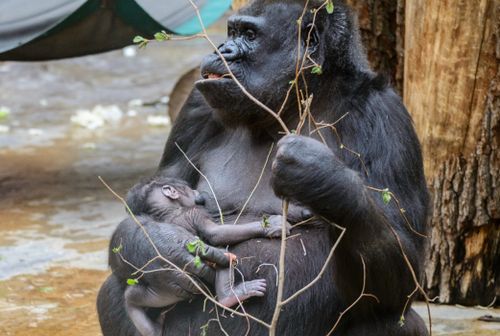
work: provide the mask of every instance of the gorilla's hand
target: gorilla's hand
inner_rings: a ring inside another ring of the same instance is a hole
[[[277,154],[272,166],[272,185],[276,194],[281,197],[296,200],[302,203],[307,204],[318,196],[326,196],[321,194],[325,192],[332,193],[332,176],[337,172],[344,170],[345,166],[326,145],[316,140],[309,137],[294,135],[290,135],[282,138],[278,143]]]
[[[266,237],[271,238],[277,238],[281,237],[282,233],[283,216],[279,215],[272,215],[266,221],[264,226],[264,230]],[[289,224],[287,220],[286,224],[286,235],[288,236],[292,227],[291,228],[290,222]]]

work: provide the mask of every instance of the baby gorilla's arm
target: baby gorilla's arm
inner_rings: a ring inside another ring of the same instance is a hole
[[[195,228],[202,239],[213,245],[232,245],[254,238],[264,237],[273,238],[277,238],[281,237],[281,228],[283,224],[283,217],[279,215],[274,215],[269,217],[266,221],[234,225],[219,225],[207,218],[202,221],[195,223]],[[287,221],[286,224],[286,234],[289,235],[291,226]]]

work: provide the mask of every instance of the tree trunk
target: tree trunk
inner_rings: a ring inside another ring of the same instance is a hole
[[[429,261],[425,270],[425,285],[431,297],[438,296],[441,303],[477,304],[488,305],[500,295],[500,76],[499,68],[500,52],[500,0],[450,1],[414,0],[407,2],[406,13],[405,66],[404,96],[406,105],[412,115],[423,146],[426,172],[433,196],[433,215],[431,222]]]
[[[387,75],[391,80],[393,84],[400,93],[403,94],[404,60],[404,16],[405,0],[348,0],[345,2],[353,7],[357,14],[362,37],[363,44],[366,49],[371,66],[376,72]]]

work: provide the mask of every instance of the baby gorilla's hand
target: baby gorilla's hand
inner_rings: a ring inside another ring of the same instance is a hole
[[[279,215],[274,215],[264,219],[262,224],[264,229],[265,236],[269,238],[278,238],[282,236],[282,234],[283,216]],[[288,236],[292,227],[288,221],[285,222],[286,228],[286,235]]]

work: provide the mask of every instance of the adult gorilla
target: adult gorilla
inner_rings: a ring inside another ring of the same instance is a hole
[[[417,274],[421,273],[424,239],[413,231],[424,232],[428,208],[428,195],[423,172],[421,152],[410,117],[395,92],[385,81],[370,70],[359,42],[358,30],[349,9],[340,2],[335,2],[335,11],[330,16],[324,8],[319,12],[307,52],[323,68],[321,76],[305,71],[309,92],[314,94],[311,112],[317,122],[332,123],[345,116],[336,126],[345,146],[360,153],[362,159],[340,146],[334,133],[326,128],[311,133],[304,127],[310,137],[294,135],[284,137],[275,119],[248,99],[231,79],[223,76],[227,71],[216,54],[208,55],[201,66],[204,80],[200,80],[181,113],[166,145],[158,173],[184,179],[205,195],[207,208],[216,216],[218,212],[206,181],[189,165],[175,144],[180,146],[207,177],[215,189],[227,223],[231,223],[256,183],[272,143],[277,142],[274,162],[265,169],[262,180],[246,209],[241,223],[260,218],[264,214],[281,214],[282,197],[291,200],[290,222],[300,221],[303,207],[347,229],[330,266],[320,281],[284,308],[279,320],[278,335],[326,335],[338,317],[361,293],[364,274],[366,278],[366,292],[379,298],[364,297],[342,320],[334,335],[427,335],[425,325],[412,309],[406,309],[404,326],[398,324],[408,296],[416,287],[391,227],[397,232],[408,258]],[[304,1],[284,1],[258,0],[228,21],[228,40],[219,49],[229,64],[233,73],[254,96],[274,110],[279,110],[294,74],[297,51],[297,21],[303,10]],[[317,222],[291,231],[301,236],[287,240],[285,298],[309,283],[319,272],[339,232],[324,222]],[[266,276],[269,286],[265,298],[249,300],[245,305],[246,311],[270,323],[276,301],[275,272],[272,267],[263,267],[255,274],[261,264],[278,264],[280,240],[259,239],[248,241],[231,248],[243,261],[239,266],[246,280]],[[216,315],[210,308],[203,310],[203,298],[196,301],[180,303],[165,315],[165,335],[198,334],[202,326]],[[390,189],[398,198],[413,229],[405,221],[397,206],[384,204],[380,193],[369,190],[367,186]],[[245,335],[248,321],[237,317],[220,318],[228,335]],[[300,120],[294,97],[281,114],[289,128],[294,129]],[[314,15],[308,10],[301,25],[304,48]],[[100,299],[113,295],[114,281],[111,276],[101,291]],[[250,335],[266,335],[268,330],[252,321]],[[217,323],[210,323],[207,335],[223,335]],[[366,263],[365,275],[360,256]],[[321,136],[327,145],[317,140]]]

